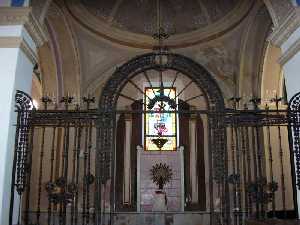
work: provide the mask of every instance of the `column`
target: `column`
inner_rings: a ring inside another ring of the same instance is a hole
[[[132,119],[131,114],[126,114],[125,117],[125,127],[124,154],[124,197],[123,201],[125,205],[126,204],[130,205],[131,203],[131,154],[131,147],[132,127]]]
[[[298,1],[295,1],[295,6],[294,10],[289,14],[281,25],[275,28],[273,32],[270,37],[273,44],[281,48],[282,52],[282,56],[280,57],[279,62],[283,68],[286,84],[288,100],[290,101],[293,96],[300,91],[300,7],[296,6]],[[297,187],[295,187],[297,191],[298,215],[300,215],[300,192]],[[294,157],[294,163],[296,160]]]
[[[141,175],[141,167],[140,163],[141,159],[141,155],[143,151],[143,147],[139,146],[136,147],[137,153],[137,212],[140,212],[141,210],[141,181],[140,183]]]
[[[190,172],[191,192],[191,202],[194,203],[198,203],[198,188],[197,169],[197,131],[196,127],[197,123],[197,116],[195,115],[191,115],[189,123],[190,147]]]
[[[185,185],[184,176],[184,167],[185,169],[184,160],[184,146],[180,146],[179,148],[178,146],[178,150],[180,153],[180,169],[181,185],[181,211],[184,212],[185,204],[185,187],[184,183]]]
[[[12,168],[13,161],[15,129],[14,124],[16,123],[16,119],[14,96],[17,89],[30,93],[32,80],[33,67],[37,62],[37,48],[46,37],[42,35],[42,31],[32,16],[29,8],[0,8],[0,94],[0,128],[1,126],[0,135],[0,220],[0,224],[5,225],[9,224],[9,205],[10,201]],[[16,225],[16,220],[12,222]]]

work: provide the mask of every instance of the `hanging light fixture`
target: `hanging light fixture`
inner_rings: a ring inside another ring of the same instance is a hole
[[[163,102],[168,102],[168,103],[172,108],[175,107],[174,110],[176,107],[176,102],[168,96],[164,96],[164,90],[163,79],[162,79],[164,67],[168,62],[168,57],[167,53],[168,49],[164,44],[164,40],[168,39],[169,35],[167,34],[162,26],[161,21],[161,9],[160,0],[156,0],[157,6],[157,31],[153,36],[154,39],[158,41],[158,45],[152,50],[157,51],[155,59],[156,63],[158,66],[159,75],[160,79],[160,86],[159,95],[150,100],[149,105],[148,103],[148,108],[152,109],[154,106],[156,102],[161,102],[160,106],[164,105]],[[163,146],[168,142],[168,139],[164,138],[162,138],[162,134],[159,130],[158,133],[158,138],[154,138],[150,140],[156,145],[159,150],[162,150]],[[164,110],[163,106],[160,110]]]
[[[156,60],[155,58],[157,64],[162,66],[166,64],[167,64],[168,60],[167,55],[162,53],[167,53],[168,51],[168,47],[164,45],[164,41],[170,37],[170,36],[163,27],[162,24],[161,7],[160,0],[158,0],[156,1],[157,5],[157,32],[152,35],[154,36],[152,36],[157,42],[157,46],[154,46],[153,50],[156,51],[157,51],[157,55]]]

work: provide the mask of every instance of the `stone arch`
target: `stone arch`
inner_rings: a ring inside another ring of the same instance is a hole
[[[97,176],[98,184],[96,195],[96,199],[101,200],[101,188],[110,182],[111,193],[110,200],[110,209],[113,209],[115,200],[113,175],[115,174],[114,168],[115,150],[115,142],[114,138],[116,133],[115,129],[116,125],[115,119],[117,102],[119,94],[129,79],[146,70],[153,69],[171,69],[182,73],[190,78],[202,91],[207,102],[209,114],[209,119],[210,139],[214,145],[209,151],[212,165],[211,177],[217,182],[222,185],[226,185],[227,170],[226,149],[226,133],[223,118],[218,112],[224,112],[225,108],[224,99],[221,90],[212,76],[203,67],[187,57],[178,54],[168,53],[148,53],[134,58],[117,69],[107,82],[102,92],[99,102],[99,116],[97,131],[96,178]],[[225,199],[227,195],[224,192],[222,202],[225,205],[229,204],[229,199]],[[162,57],[164,64],[158,64],[158,57]],[[223,191],[225,192],[229,190],[224,186]],[[102,220],[99,216],[98,221]],[[95,209],[99,211],[104,209]]]
[[[165,69],[171,69],[176,70],[190,77],[206,95],[207,101],[209,105],[210,110],[224,110],[224,101],[222,93],[219,87],[216,82],[209,73],[209,72],[197,63],[190,59],[184,56],[177,54],[168,53],[161,55],[167,58],[167,63],[163,65],[159,65],[156,60],[159,55],[154,53],[144,54],[145,55],[138,56],[117,69],[110,79],[107,82],[102,92],[102,95],[99,102],[99,109],[105,111],[110,111],[114,109],[118,98],[118,94],[126,82],[132,77],[138,73],[145,71],[143,70],[153,69],[161,67]]]
[[[249,20],[247,29],[243,37],[241,50],[240,57],[240,71],[239,78],[238,82],[239,96],[260,96],[260,87],[262,67],[266,48],[267,46],[267,38],[270,33],[272,22],[268,10],[263,3],[257,3],[253,11],[253,17]]]
[[[280,25],[283,22],[285,18],[293,8],[293,4],[291,0],[265,0],[263,1],[267,8],[272,19],[273,25],[276,27]]]

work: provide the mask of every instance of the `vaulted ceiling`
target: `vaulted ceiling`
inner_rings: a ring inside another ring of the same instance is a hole
[[[69,12],[75,20],[87,29],[97,35],[101,37],[119,44],[132,47],[147,49],[152,49],[157,43],[152,37],[153,33],[157,33],[158,25],[158,15],[160,15],[161,26],[171,37],[166,41],[167,45],[173,48],[179,48],[191,46],[218,38],[238,26],[249,13],[255,2],[251,0],[187,0],[183,1],[179,0],[161,0],[159,5],[156,0],[133,0],[129,1],[121,0],[100,1],[92,0],[68,0],[66,4]]]
[[[62,82],[67,83],[64,90],[69,90],[74,81],[78,81],[82,93],[94,93],[100,95],[102,86],[112,74],[116,68],[137,55],[153,51],[153,47],[158,43],[152,36],[157,30],[157,0],[56,0],[52,5],[47,16],[47,26],[52,36],[52,48],[56,48],[57,55],[53,57],[62,60],[56,63],[61,67]],[[225,96],[233,96],[238,78],[242,74],[249,76],[259,73],[259,63],[263,57],[266,38],[271,28],[272,21],[264,3],[260,0],[160,0],[161,6],[162,25],[171,36],[164,43],[170,47],[170,52],[182,54],[191,58],[203,66],[215,77]],[[70,58],[70,54],[74,60],[72,66],[68,67],[63,59]],[[261,26],[261,30],[253,35],[249,27]],[[251,74],[244,71],[246,61],[252,69]],[[261,41],[259,45],[255,44],[257,40]]]
[[[157,25],[158,11],[160,8],[161,22],[168,32],[175,34],[181,34],[197,30],[202,29],[216,22],[221,20],[241,2],[240,0],[184,0],[163,0],[159,3],[155,0],[114,0],[108,1],[86,0],[81,0],[81,3],[88,11],[99,19],[111,25],[112,27],[123,30],[140,34],[151,35],[157,31]]]

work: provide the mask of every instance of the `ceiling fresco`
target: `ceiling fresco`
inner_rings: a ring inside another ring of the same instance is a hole
[[[164,0],[160,1],[162,25],[168,33],[175,34],[181,34],[190,32],[205,28],[214,23],[219,21],[238,5],[242,0],[172,0]],[[114,27],[122,30],[140,34],[152,35],[157,29],[157,1],[151,0],[112,0],[108,1],[88,0],[80,0],[82,5],[92,14],[98,18],[108,23]]]

